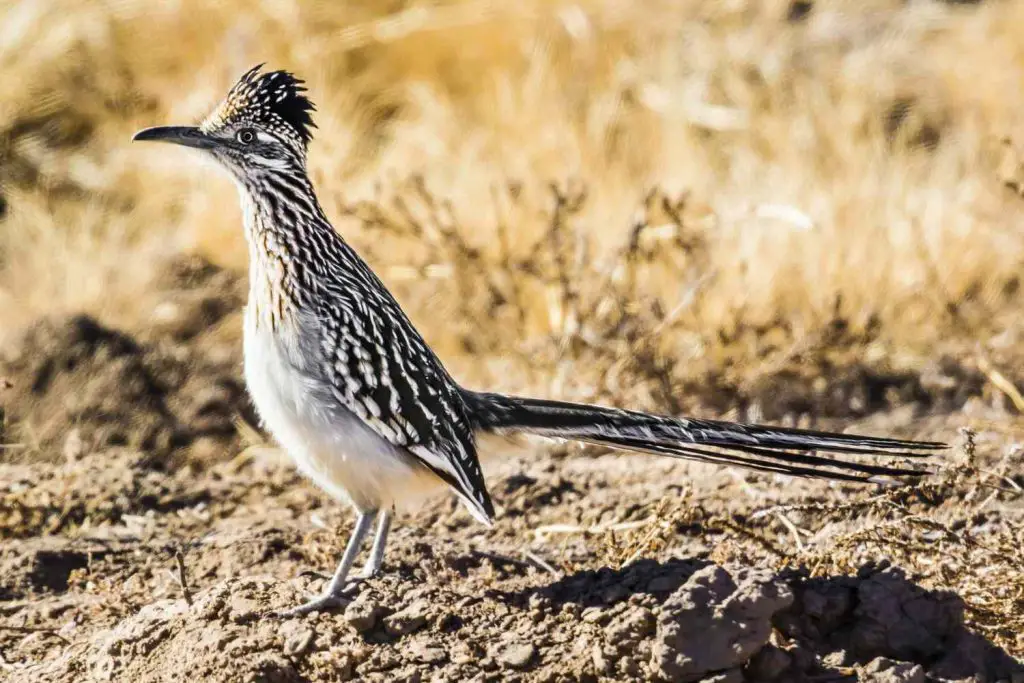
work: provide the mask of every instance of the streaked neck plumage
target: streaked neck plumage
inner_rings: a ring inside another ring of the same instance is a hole
[[[250,288],[249,305],[254,307],[258,322],[269,323],[275,330],[292,322],[299,311],[310,308],[317,293],[317,276],[307,269],[319,262],[323,255],[335,252],[341,239],[329,223],[317,199],[311,182],[301,167],[255,169],[238,178],[246,237],[250,255]]]

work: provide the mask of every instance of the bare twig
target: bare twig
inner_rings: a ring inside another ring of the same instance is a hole
[[[556,568],[546,560],[535,553],[527,550],[523,552],[523,556],[539,568],[560,579],[563,573]]]
[[[1001,391],[1011,400],[1018,412],[1024,413],[1024,397],[1014,384],[995,368],[991,361],[985,355],[979,355],[978,362],[978,367],[981,371],[995,387]]]
[[[178,582],[187,605],[192,606],[193,602],[191,592],[188,586],[186,568],[184,560],[184,555],[180,546],[175,548],[174,553],[177,571],[177,582]]]
[[[789,531],[793,537],[798,552],[802,552],[804,548],[804,545],[800,536],[800,529],[784,514],[780,512],[776,512],[776,516]]]

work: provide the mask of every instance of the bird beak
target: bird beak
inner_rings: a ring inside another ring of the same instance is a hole
[[[217,145],[216,139],[203,133],[199,128],[184,126],[164,126],[148,128],[140,131],[133,136],[133,141],[161,141],[201,149],[211,149]]]

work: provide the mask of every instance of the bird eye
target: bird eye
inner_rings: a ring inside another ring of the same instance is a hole
[[[253,131],[249,129],[243,129],[238,132],[236,136],[238,141],[244,144],[249,144],[254,141],[255,135]]]

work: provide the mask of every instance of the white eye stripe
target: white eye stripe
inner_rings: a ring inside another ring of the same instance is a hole
[[[279,141],[274,136],[269,134],[262,131],[256,131],[256,137],[258,141],[265,143],[272,143]]]
[[[259,155],[250,155],[250,159],[262,166],[268,168],[281,169],[289,167],[288,161],[284,159],[270,158]]]

